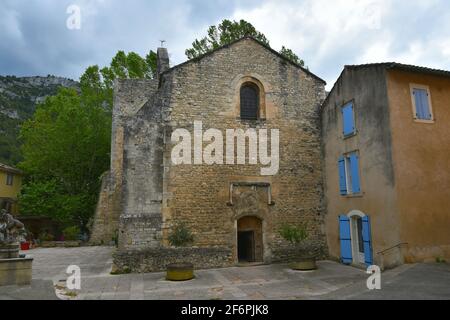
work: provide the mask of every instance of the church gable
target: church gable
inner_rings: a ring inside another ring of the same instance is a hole
[[[228,49],[232,49],[234,46],[238,45],[242,42],[253,43],[253,50],[264,50],[270,53],[275,57],[276,57],[284,63],[288,64],[304,72],[313,78],[321,82],[325,85],[326,83],[325,81],[305,68],[291,61],[273,49],[261,42],[251,36],[247,36],[237,40],[229,44],[223,46],[205,54],[175,66],[164,73],[168,73],[194,63],[200,63],[204,60],[211,59],[215,55],[220,52]]]

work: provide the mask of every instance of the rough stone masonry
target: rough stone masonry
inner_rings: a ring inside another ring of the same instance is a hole
[[[246,37],[201,57],[170,68],[167,50],[163,48],[158,49],[158,78],[151,80],[121,80],[116,82],[114,103],[111,160],[111,170],[104,178],[91,239],[92,243],[109,243],[117,235],[119,247],[114,256],[115,267],[120,271],[145,272],[163,270],[167,264],[180,261],[193,263],[196,268],[223,267],[246,261],[266,263],[295,260],[297,252],[278,234],[282,225],[307,223],[309,233],[308,248],[316,253],[326,254],[326,243],[323,228],[324,213],[320,135],[319,107],[325,96],[324,81],[305,69],[292,63],[251,37]],[[261,165],[174,165],[171,160],[172,143],[171,136],[176,129],[183,128],[193,133],[194,121],[201,121],[204,128],[214,128],[224,132],[228,129],[279,129],[279,172],[272,176],[261,176]],[[240,118],[241,88],[250,83],[258,93],[258,120],[245,120]],[[194,245],[188,248],[171,248],[168,237],[179,220],[194,234]]]

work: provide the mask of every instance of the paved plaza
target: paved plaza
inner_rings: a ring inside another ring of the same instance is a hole
[[[165,281],[165,273],[110,275],[112,262],[111,255],[114,249],[107,247],[85,247],[81,248],[62,248],[38,249],[26,252],[34,257],[33,272],[33,285],[29,287],[0,287],[0,299],[78,299],[82,300],[141,299],[155,300],[164,299],[222,300],[279,299],[289,300],[332,299],[450,299],[450,264],[421,264],[405,265],[382,274],[382,290],[369,291],[366,286],[367,274],[362,270],[329,261],[318,262],[319,270],[311,272],[298,272],[290,270],[288,266],[281,264],[196,271],[196,278],[192,281],[177,283]],[[68,276],[65,272],[69,265],[78,265],[81,270],[81,291],[67,295],[70,291],[64,289],[64,282]]]

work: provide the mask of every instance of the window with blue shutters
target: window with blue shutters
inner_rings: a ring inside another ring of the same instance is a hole
[[[427,86],[417,85],[411,85],[411,90],[413,107],[414,119],[422,121],[434,121],[433,116],[431,102],[430,92]]]
[[[355,134],[356,134],[356,129],[354,113],[354,107],[353,102],[350,102],[342,107],[343,132],[344,136],[345,137],[349,137]]]
[[[361,193],[360,164],[358,152],[353,152],[343,156],[339,158],[338,164],[339,180],[339,186],[340,194],[344,196],[348,195],[359,194]]]

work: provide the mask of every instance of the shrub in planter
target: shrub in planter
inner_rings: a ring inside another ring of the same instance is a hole
[[[316,261],[316,257],[313,255],[307,254],[299,247],[307,240],[309,236],[307,229],[307,224],[302,224],[297,226],[287,225],[287,224],[282,226],[279,232],[280,236],[297,248],[297,249],[302,251],[301,258],[297,261],[291,264],[290,267],[295,270],[299,270],[304,271],[313,270],[317,269]]]
[[[78,236],[80,233],[80,228],[77,226],[70,226],[72,227],[68,227],[63,230],[64,240],[67,241],[76,241],[78,240]]]
[[[166,279],[170,281],[185,281],[190,280],[194,278],[194,266],[190,263],[183,262],[181,263],[170,264],[167,268],[167,272]],[[168,237],[169,243],[174,247],[186,247],[194,242],[194,238],[191,232],[184,223],[179,223],[174,226],[172,233]]]
[[[194,239],[193,235],[183,222],[182,224],[182,222],[176,224],[171,233],[168,237],[168,239],[171,245],[175,247],[184,247],[189,245],[193,243]]]
[[[44,232],[39,235],[39,239],[43,242],[47,242],[54,241],[55,238],[54,235],[51,234],[47,232]]]

